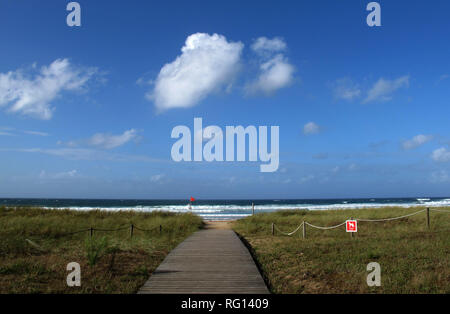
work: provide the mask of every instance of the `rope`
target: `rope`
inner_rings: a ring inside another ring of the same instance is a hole
[[[85,229],[83,230],[77,231],[69,233],[66,233],[59,236],[65,236],[72,235],[84,232],[90,231],[90,229]]]
[[[126,226],[125,227],[121,227],[116,229],[99,229],[95,228],[91,229],[94,231],[107,232],[113,232],[127,229],[130,227]]]
[[[304,223],[311,227],[324,230],[332,229],[337,228],[341,226],[346,224],[346,222],[344,222],[340,224],[334,226],[328,227],[322,227],[313,225],[307,222]]]
[[[289,233],[279,230],[277,226],[274,223],[274,228],[280,233],[288,236],[292,235],[298,231],[302,226],[304,224],[317,229],[326,230],[337,228],[341,226],[346,224],[346,221],[340,224],[334,226],[328,227],[317,226],[309,223],[305,221],[301,224],[293,231]],[[428,209],[424,209],[419,211],[409,214],[397,217],[386,218],[384,219],[362,219],[358,218],[352,219],[357,221],[366,222],[375,222],[390,221],[404,218],[413,216],[426,211]],[[450,211],[445,210],[433,209],[429,209],[431,211],[441,212],[446,213],[450,213]]]
[[[290,236],[294,234],[303,226],[303,221],[302,224],[301,224],[293,231],[289,233],[284,232],[278,229],[278,227],[274,224],[275,229],[279,232],[285,235]]]
[[[420,213],[426,211],[426,209],[413,213],[398,217],[395,217],[383,219],[354,219],[356,220],[364,222],[377,222],[386,221],[390,221],[398,219],[400,219],[408,217],[419,214]]]
[[[154,230],[159,228],[159,226],[155,227],[151,229],[143,229],[138,227],[134,225],[134,229],[136,229],[140,231],[146,232],[150,232]]]
[[[450,213],[450,211],[446,210],[432,209],[429,210],[432,211],[447,213]]]

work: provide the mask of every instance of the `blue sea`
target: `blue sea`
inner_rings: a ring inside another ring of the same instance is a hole
[[[179,212],[191,212],[200,216],[207,220],[223,220],[238,219],[252,214],[252,203],[254,203],[256,213],[267,212],[271,212],[279,210],[318,210],[341,209],[372,208],[383,207],[387,206],[394,207],[402,207],[406,208],[419,206],[438,207],[450,207],[450,198],[440,197],[442,198],[385,198],[363,199],[322,199],[258,200],[197,200],[193,202],[189,210],[189,200],[136,200],[70,199],[0,199],[0,206],[36,206],[46,208],[54,208],[78,210],[84,211],[98,209],[111,211],[130,210],[144,212],[160,211]]]

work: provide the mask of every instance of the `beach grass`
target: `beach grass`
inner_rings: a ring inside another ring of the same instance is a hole
[[[55,210],[35,208],[14,208],[0,207],[0,293],[136,293],[169,252],[190,234],[202,227],[203,223],[201,218],[192,214],[181,214],[162,212],[143,213],[127,211],[114,212],[108,211],[83,211]],[[66,270],[67,264],[75,261],[81,265],[81,287],[67,287],[66,278],[70,271]],[[94,231],[92,239],[88,230],[92,227],[104,230],[123,229],[115,232]],[[130,238],[130,224],[136,225]],[[67,234],[80,230],[86,231],[71,235]],[[161,234],[158,226],[162,226]]]
[[[386,222],[358,222],[358,233],[352,238],[345,230],[345,226],[330,230],[320,230],[307,226],[305,239],[303,239],[301,227],[293,236],[286,236],[276,231],[272,237],[271,224],[275,223],[276,227],[283,232],[294,231],[304,220],[316,226],[332,226],[337,225],[350,218],[365,218],[374,219],[401,216],[418,211],[424,208],[390,208],[312,211],[300,210],[281,211],[254,215],[234,222],[233,228],[248,245],[263,274],[272,293],[384,293],[405,294],[428,293],[450,293],[450,213],[430,211],[430,230],[426,222],[426,211],[414,216]],[[366,282],[369,272],[366,268],[369,262],[378,262],[381,267],[381,286],[369,287]],[[450,208],[440,208],[449,212]]]

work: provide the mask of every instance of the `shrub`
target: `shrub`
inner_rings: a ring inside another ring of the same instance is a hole
[[[87,238],[85,242],[85,244],[86,256],[88,260],[88,264],[91,266],[94,266],[100,258],[104,255],[107,250],[108,246],[108,242],[106,237],[99,238],[95,238],[93,237],[91,238]]]

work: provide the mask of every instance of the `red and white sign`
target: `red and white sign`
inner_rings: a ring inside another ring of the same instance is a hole
[[[357,220],[347,220],[346,223],[346,232],[357,232]]]

